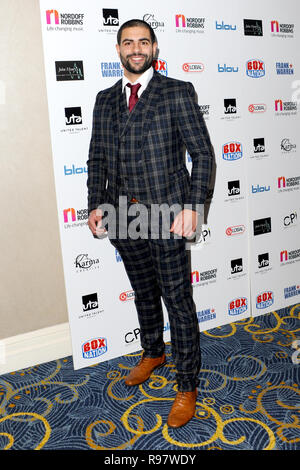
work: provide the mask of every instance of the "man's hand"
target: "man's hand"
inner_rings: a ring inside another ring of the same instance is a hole
[[[106,233],[106,229],[102,227],[101,228],[102,214],[103,216],[101,209],[96,209],[92,211],[91,211],[89,215],[88,221],[88,225],[90,229],[94,236],[98,236],[98,237]]]
[[[176,216],[172,225],[170,231],[178,235],[183,236],[187,238],[194,236],[197,228],[198,216],[197,212],[189,209],[184,209]]]

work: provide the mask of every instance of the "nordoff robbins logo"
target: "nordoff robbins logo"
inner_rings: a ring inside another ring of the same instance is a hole
[[[184,63],[182,67],[185,72],[203,72],[204,70],[204,64],[200,62],[197,62],[193,63]]]

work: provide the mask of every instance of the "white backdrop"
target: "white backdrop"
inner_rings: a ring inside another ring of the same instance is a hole
[[[200,241],[191,248],[191,280],[201,331],[206,330],[296,303],[299,299],[300,224],[298,220],[300,163],[298,156],[300,145],[297,129],[299,122],[297,76],[299,65],[299,7],[294,0],[271,0],[242,2],[238,0],[200,2],[196,0],[174,0],[170,3],[153,0],[150,5],[144,2],[114,0],[108,8],[107,2],[74,0],[40,0],[40,5],[52,146],[62,251],[75,368],[83,367],[140,349],[138,324],[131,287],[119,255],[107,240],[94,239],[87,226],[87,157],[92,125],[92,112],[97,92],[113,85],[123,74],[115,48],[117,30],[122,23],[131,18],[143,18],[154,27],[158,39],[159,55],[156,67],[159,73],[194,83],[215,151],[216,171],[213,197]],[[165,309],[165,339],[169,339],[169,323]],[[187,168],[191,169],[190,158],[187,154]]]

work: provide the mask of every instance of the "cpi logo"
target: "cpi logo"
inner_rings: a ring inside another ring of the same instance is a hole
[[[241,298],[237,298],[229,302],[228,307],[228,311],[229,315],[239,315],[243,313],[247,310],[247,298],[243,297],[239,297]]]
[[[257,59],[253,59],[246,62],[246,73],[249,77],[254,78],[260,78],[264,76],[265,74],[265,65],[263,61]]]
[[[229,161],[233,161],[242,158],[243,154],[242,149],[242,144],[239,142],[228,142],[230,143],[225,143],[222,148],[222,155],[223,159]]]
[[[259,309],[263,309],[268,307],[274,303],[274,299],[273,292],[269,291],[265,291],[257,295],[256,300],[256,308]]]
[[[158,58],[156,59],[154,59],[152,63],[153,68],[159,73],[165,76],[169,75],[168,74],[167,66],[167,62],[165,60]]]
[[[82,357],[85,359],[95,358],[100,356],[107,352],[107,342],[106,338],[98,337],[100,338],[96,338],[86,341],[82,346]]]
[[[119,296],[119,300],[123,301],[132,300],[134,299],[135,294],[133,290],[129,290],[131,291],[122,292]]]

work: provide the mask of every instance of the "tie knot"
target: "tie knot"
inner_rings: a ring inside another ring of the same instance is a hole
[[[138,83],[134,85],[133,85],[129,83],[128,82],[126,86],[128,86],[131,90],[131,95],[137,95],[138,91],[141,86],[141,85],[142,84]]]

